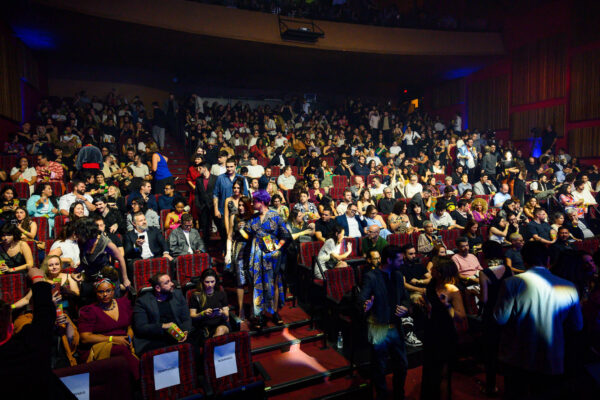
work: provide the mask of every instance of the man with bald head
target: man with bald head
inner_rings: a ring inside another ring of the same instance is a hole
[[[367,234],[365,238],[361,242],[361,254],[366,258],[371,251],[376,250],[381,254],[384,248],[390,244],[378,234],[380,233],[380,227],[376,225],[372,225],[367,228]]]

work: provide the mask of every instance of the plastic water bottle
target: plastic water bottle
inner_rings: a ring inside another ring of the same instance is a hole
[[[342,333],[343,332],[339,331],[337,341],[337,349],[342,349],[343,347],[343,338]]]

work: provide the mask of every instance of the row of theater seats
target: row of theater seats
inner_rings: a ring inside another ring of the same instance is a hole
[[[142,355],[140,361],[141,393],[144,400],[220,398],[263,398],[264,382],[260,375],[255,374],[251,357],[249,332],[241,331],[208,339],[201,349],[203,364],[198,366],[190,344],[181,344],[150,351]],[[66,368],[55,370],[57,376],[63,378],[79,374],[89,373],[90,391],[90,399],[128,400],[133,398],[134,389],[132,386],[126,361],[119,356],[108,359]],[[157,390],[155,388],[154,361],[156,356],[177,351],[179,371],[179,384]],[[236,373],[217,378],[214,358],[215,348],[234,342]],[[202,372],[203,379],[198,378]]]
[[[208,253],[198,253],[179,256],[175,260],[175,279],[178,285],[184,290],[190,289],[192,278],[200,276],[204,270],[211,267],[211,261]],[[153,275],[160,272],[171,274],[169,261],[163,257],[144,260],[139,260],[134,262],[134,275],[131,280],[135,289],[139,292],[144,290],[149,287],[148,279]],[[6,274],[0,275],[0,298],[7,302],[12,303],[23,297],[27,293],[28,285],[25,275],[18,273],[13,274]],[[119,268],[118,261],[114,267]]]

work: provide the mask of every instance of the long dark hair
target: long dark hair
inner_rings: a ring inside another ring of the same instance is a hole
[[[215,285],[214,290],[216,291],[220,290],[220,286],[218,276],[216,271],[212,268],[205,269],[201,274],[194,293],[197,297],[198,296],[200,307],[204,307],[206,303],[207,297],[206,292],[205,294],[203,283],[206,278],[211,276],[215,278]]]

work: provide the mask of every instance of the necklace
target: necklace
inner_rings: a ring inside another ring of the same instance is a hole
[[[111,306],[106,307],[106,308],[102,306],[101,306],[105,312],[108,311],[112,311],[116,306],[116,301],[113,299],[110,305]]]

